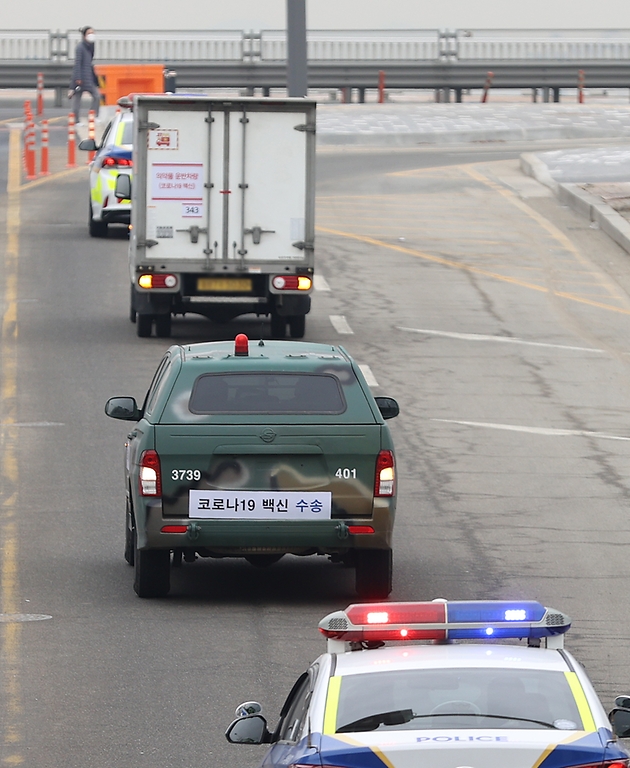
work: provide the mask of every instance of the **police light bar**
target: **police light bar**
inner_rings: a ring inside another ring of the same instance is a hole
[[[453,601],[438,600],[431,602],[411,602],[356,604],[350,605],[346,610],[329,614],[319,623],[319,629],[329,640],[347,642],[375,642],[417,640],[430,640],[444,642],[451,640],[527,639],[536,640],[547,639],[547,647],[563,647],[563,635],[571,627],[571,620],[567,615],[534,601]]]

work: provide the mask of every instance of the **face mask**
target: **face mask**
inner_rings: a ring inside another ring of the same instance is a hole
[[[85,38],[87,42],[92,43],[95,41],[95,35],[94,33],[90,33],[86,35]]]

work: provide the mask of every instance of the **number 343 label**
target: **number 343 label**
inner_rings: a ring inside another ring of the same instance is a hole
[[[182,218],[203,218],[204,212],[204,208],[202,204],[182,203]]]

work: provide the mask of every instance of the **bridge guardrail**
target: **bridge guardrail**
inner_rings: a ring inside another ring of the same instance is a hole
[[[377,62],[381,61],[490,60],[607,60],[626,59],[630,57],[630,30],[482,30],[469,29],[447,30],[308,30],[307,40],[309,60],[315,62],[334,61]],[[256,61],[277,62],[286,60],[286,32],[282,30],[263,30],[257,33],[234,30],[114,31],[98,30],[97,61],[105,63],[128,61],[159,62],[192,61]],[[57,60],[72,60],[80,35],[78,31],[18,30],[0,30],[0,61]]]

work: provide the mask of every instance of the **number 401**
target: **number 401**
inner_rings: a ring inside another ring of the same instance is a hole
[[[349,468],[338,468],[335,474],[336,477],[345,479],[356,478],[357,476],[357,472],[356,468]]]

